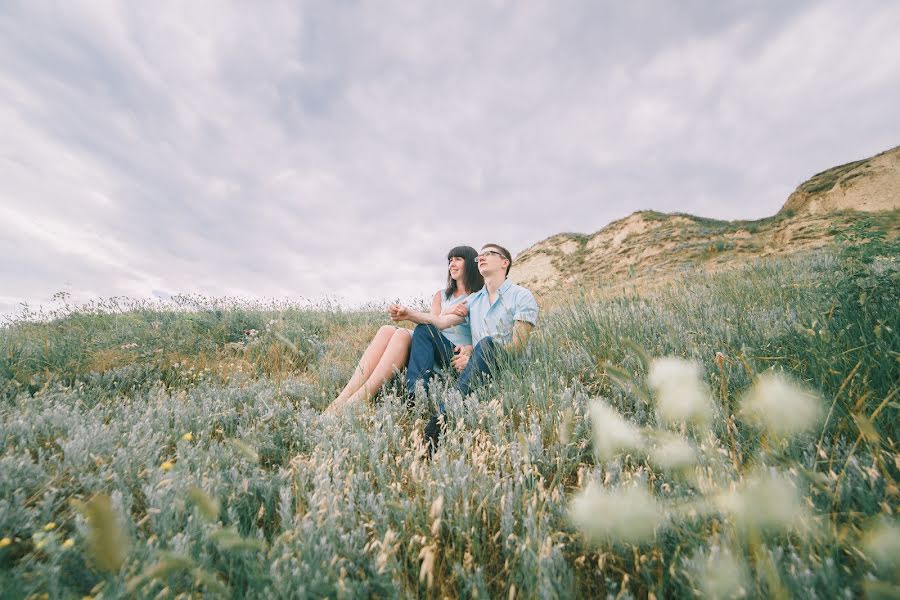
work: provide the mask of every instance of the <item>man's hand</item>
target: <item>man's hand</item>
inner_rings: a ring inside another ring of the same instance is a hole
[[[452,360],[453,367],[459,372],[462,372],[466,367],[469,361],[473,348],[471,345],[461,346],[457,345],[454,349],[455,356]]]
[[[389,306],[388,311],[391,319],[396,322],[399,321],[409,320],[410,309],[404,306],[397,304],[393,304]]]
[[[528,338],[534,328],[534,325],[526,321],[516,320],[514,327],[511,342],[506,347],[507,350],[513,352],[517,352],[521,350],[526,346]]]

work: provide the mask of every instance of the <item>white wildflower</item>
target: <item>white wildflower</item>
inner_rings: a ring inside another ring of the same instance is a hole
[[[574,412],[570,406],[561,412],[558,430],[559,440],[562,445],[567,445],[571,439],[572,430],[573,428]]]
[[[865,554],[881,566],[896,568],[900,565],[900,526],[895,523],[883,523],[868,531],[863,538],[863,547]]]
[[[420,583],[426,583],[426,586],[429,590],[433,585],[434,581],[434,567],[436,559],[436,545],[432,544],[422,548],[418,557],[422,561],[420,569],[419,580]]]
[[[579,494],[570,503],[570,515],[573,523],[594,541],[617,541],[636,543],[652,538],[656,528],[663,523],[665,518],[660,506],[652,496],[643,488],[633,487],[608,491],[600,487],[596,482],[592,482]]]
[[[443,508],[444,500],[443,495],[439,495],[433,502],[430,509],[430,516],[432,519],[436,519],[441,516]]]
[[[702,379],[702,368],[697,362],[689,361],[675,357],[665,357],[652,360],[648,380],[649,384],[656,394],[660,416],[667,422],[684,422],[707,423],[713,415],[713,404],[707,387]]]
[[[786,376],[775,372],[768,372],[758,376],[751,389],[744,395],[741,404],[741,415],[748,421],[762,427],[774,435],[781,437],[787,437],[806,431],[817,422],[821,413],[821,399],[810,390],[797,384]]]
[[[737,525],[744,529],[753,529],[778,531],[799,529],[806,524],[806,512],[801,502],[800,494],[795,486],[785,476],[763,473],[748,477],[738,488],[717,497],[715,503],[719,510],[733,517]]]
[[[643,440],[640,432],[637,428],[627,421],[614,409],[601,399],[596,399],[591,402],[590,408],[595,454],[599,460],[608,460],[622,450],[631,449],[640,449],[643,445]]]
[[[656,444],[651,451],[650,456],[654,464],[664,469],[675,470],[690,466],[696,463],[696,452],[694,448],[687,440],[680,436],[676,435],[665,435]]]
[[[700,583],[706,597],[711,599],[740,597],[746,594],[745,587],[747,580],[747,571],[746,566],[729,552],[717,551],[711,554],[706,562],[700,575]]]

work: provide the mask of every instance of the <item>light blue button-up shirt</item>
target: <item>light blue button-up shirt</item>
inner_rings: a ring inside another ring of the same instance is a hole
[[[490,336],[496,341],[504,345],[510,343],[516,321],[523,321],[537,325],[538,306],[532,293],[527,289],[514,283],[507,279],[499,288],[497,297],[492,305],[486,287],[469,295],[467,299],[468,311],[467,321],[470,325],[473,345],[478,343],[482,338]]]

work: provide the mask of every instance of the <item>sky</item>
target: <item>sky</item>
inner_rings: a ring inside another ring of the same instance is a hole
[[[717,219],[757,219],[776,213],[794,188],[816,172],[900,145],[900,3],[893,0],[816,1],[607,1],[313,2],[137,2],[12,0],[0,3],[0,315],[52,304],[52,294],[65,291],[74,303],[119,296],[148,300],[182,294],[358,304],[428,296],[446,280],[446,253],[452,246],[498,243],[517,253],[558,232],[590,233],[637,210],[684,212]]]

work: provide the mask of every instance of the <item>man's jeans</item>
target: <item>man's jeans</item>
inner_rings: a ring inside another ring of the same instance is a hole
[[[436,367],[449,367],[452,363],[454,345],[434,326],[421,324],[417,326],[413,334],[407,371],[407,391],[410,401],[415,398],[416,383],[421,380],[427,396],[429,383]],[[493,369],[498,352],[500,348],[491,337],[484,337],[475,347],[466,367],[460,376],[457,387],[464,397],[468,395],[475,384]],[[439,412],[444,413],[444,404],[440,401]]]

